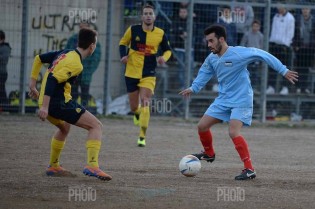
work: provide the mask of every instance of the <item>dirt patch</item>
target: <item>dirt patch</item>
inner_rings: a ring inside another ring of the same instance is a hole
[[[152,117],[147,138],[147,147],[141,148],[136,146],[138,128],[133,126],[131,117],[116,119],[100,119],[104,125],[104,133],[99,165],[114,178],[109,182],[103,182],[95,178],[85,176],[82,172],[86,160],[85,141],[86,131],[73,127],[69,136],[61,158],[62,165],[77,176],[72,178],[47,177],[44,173],[49,160],[50,139],[55,130],[48,122],[42,122],[34,116],[0,115],[0,163],[1,167],[0,178],[0,208],[135,208],[139,209],[146,208],[261,208],[315,208],[315,163],[315,140],[313,128],[276,127],[255,125],[249,128],[244,128],[242,134],[247,140],[251,151],[253,163],[257,172],[257,178],[251,181],[240,182],[234,180],[234,176],[240,173],[242,165],[231,141],[228,136],[227,124],[218,125],[213,128],[214,144],[216,152],[216,161],[211,164],[202,162],[201,172],[194,178],[183,177],[178,170],[178,163],[183,156],[202,150],[197,134],[195,121],[185,122],[179,119]],[[73,196],[73,192],[87,193],[89,197],[84,194]],[[221,195],[225,191],[225,196]]]

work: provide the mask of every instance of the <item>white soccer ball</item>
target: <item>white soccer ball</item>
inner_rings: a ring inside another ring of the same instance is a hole
[[[179,169],[182,174],[187,177],[191,177],[196,176],[199,172],[201,168],[201,164],[199,159],[196,157],[192,155],[188,155],[184,157],[183,157],[180,162],[179,165]]]

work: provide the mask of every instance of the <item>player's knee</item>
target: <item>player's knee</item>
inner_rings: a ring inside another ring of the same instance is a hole
[[[229,130],[229,135],[231,139],[233,139],[238,136],[240,135],[239,131],[235,130]]]
[[[70,124],[66,123],[61,124],[63,125],[58,126],[59,128],[59,130],[61,133],[62,134],[66,136],[67,136],[70,130],[70,126],[71,128]]]
[[[94,126],[94,128],[101,132],[102,132],[103,128],[103,125],[98,119]]]
[[[209,130],[209,126],[208,128],[205,124],[201,123],[198,123],[197,128],[199,133],[200,132],[204,132],[208,130]]]

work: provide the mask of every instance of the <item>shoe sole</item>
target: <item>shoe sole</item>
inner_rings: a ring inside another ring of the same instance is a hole
[[[105,181],[109,181],[113,178],[109,177],[106,177],[100,176],[93,174],[92,174],[88,172],[83,172],[83,174],[84,174],[91,177],[95,177],[101,180]]]
[[[74,174],[69,171],[64,171],[62,172],[57,172],[59,173],[51,172],[46,172],[46,175],[50,177],[76,177],[78,176]]]
[[[235,180],[242,180],[240,181],[249,180],[256,178],[256,175],[252,175],[254,176],[251,176],[247,178],[241,178],[239,179],[235,178]]]

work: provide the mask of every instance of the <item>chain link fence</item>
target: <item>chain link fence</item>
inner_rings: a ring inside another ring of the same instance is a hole
[[[288,1],[281,3],[271,1],[208,1],[204,0],[176,1],[140,1],[136,0],[102,1],[91,0],[83,1],[58,0],[53,2],[46,0],[0,0],[1,23],[0,30],[4,31],[6,36],[5,42],[10,43],[11,51],[7,66],[7,80],[1,69],[1,86],[5,86],[6,98],[1,98],[1,112],[18,112],[22,113],[35,112],[37,108],[37,102],[27,97],[28,81],[34,56],[37,54],[66,48],[70,37],[78,32],[82,21],[88,22],[89,27],[98,30],[100,47],[100,57],[97,67],[90,80],[88,109],[95,114],[110,114],[114,112],[108,109],[115,104],[120,104],[127,108],[126,91],[124,80],[124,67],[120,62],[118,43],[126,28],[132,24],[139,24],[141,7],[146,3],[154,5],[157,17],[155,25],[165,30],[171,44],[173,55],[166,65],[158,66],[156,91],[151,104],[152,115],[174,116],[187,118],[194,117],[200,117],[217,95],[217,82],[214,77],[198,95],[193,95],[188,102],[177,94],[182,89],[188,87],[196,76],[201,65],[209,52],[204,40],[203,31],[207,26],[216,23],[225,24],[228,29],[228,44],[261,48],[272,53],[290,68],[300,73],[300,81],[294,87],[262,63],[258,62],[253,63],[248,66],[254,91],[254,118],[261,121],[270,120],[315,120],[315,91],[314,87],[315,79],[314,47],[315,37],[315,3],[311,1]],[[288,21],[288,26],[278,27],[274,30],[276,24],[286,20],[279,16],[280,9],[285,9],[284,17],[293,16]],[[272,35],[279,35],[281,31],[291,39],[286,42],[280,42]],[[308,12],[312,17],[312,25],[308,22],[306,17]],[[121,103],[115,103],[115,98],[124,98]],[[257,35],[259,42],[251,40]],[[46,67],[42,67],[42,75]],[[288,35],[293,29],[293,35]]]

